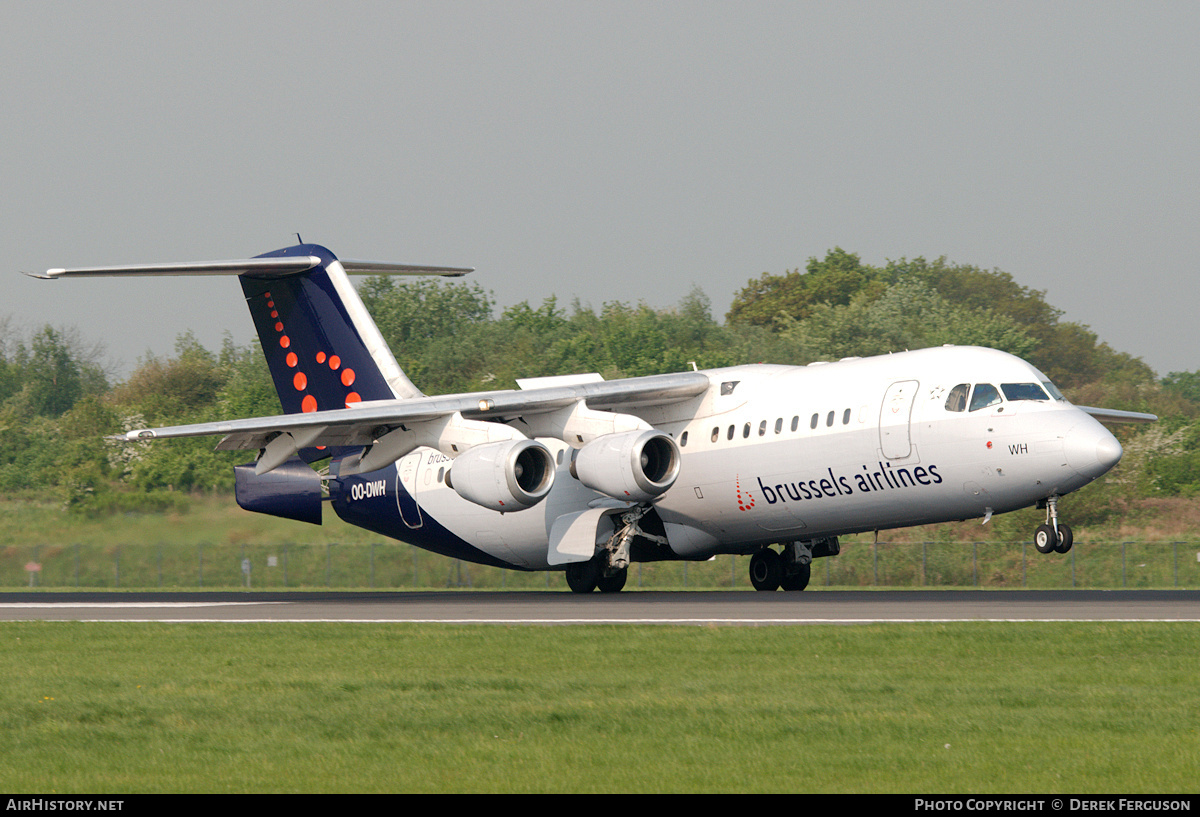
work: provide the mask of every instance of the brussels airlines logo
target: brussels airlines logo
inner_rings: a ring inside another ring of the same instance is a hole
[[[753,496],[749,491],[743,492],[740,483],[740,474],[735,477],[735,483],[739,510],[744,511],[750,510],[754,507],[755,503]]]
[[[769,485],[764,483],[761,477],[756,478],[762,495],[769,506],[781,502],[793,502],[852,495],[856,493],[867,494],[876,492],[927,487],[940,484],[944,482],[935,465],[910,467],[895,467],[890,463],[877,462],[875,470],[864,464],[861,472],[837,474],[830,468],[819,478]],[[737,484],[738,502],[740,510],[747,510],[753,506],[753,498],[746,504],[742,499],[743,492],[739,480]]]

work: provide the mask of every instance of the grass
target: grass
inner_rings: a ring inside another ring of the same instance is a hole
[[[235,588],[244,585],[243,560],[250,559],[252,588],[426,588],[565,589],[562,573],[525,573],[456,562],[349,526],[327,511],[324,526],[314,526],[241,511],[230,497],[193,497],[179,505],[184,511],[130,514],[93,520],[63,512],[51,504],[23,499],[0,500],[0,588],[29,588],[31,579],[25,568],[30,561],[42,565],[35,582],[42,588]],[[1171,518],[1200,523],[1192,502],[1158,503],[1145,528],[1077,529],[1075,550],[1066,556],[1037,554],[1030,543],[997,538],[1036,526],[1035,511],[1003,517],[1004,529],[988,529],[975,522],[885,532],[876,546],[870,534],[842,538],[842,555],[814,563],[813,587],[931,586],[1011,588],[1090,587],[1200,587],[1200,542],[1191,529],[1164,526]],[[631,569],[628,588],[748,588],[747,557],[721,556],[710,562],[638,564]]]
[[[11,791],[116,793],[167,792],[1191,792],[1200,762],[1200,666],[1194,624],[990,624],[763,627],[482,627],[344,624],[182,625],[19,622],[0,626],[0,787]]]

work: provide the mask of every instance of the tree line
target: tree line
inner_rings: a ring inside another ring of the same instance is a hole
[[[1045,292],[1020,286],[1009,273],[935,259],[903,259],[880,266],[865,265],[857,255],[837,248],[797,269],[751,279],[737,292],[723,321],[715,318],[707,294],[695,287],[674,308],[654,309],[644,303],[606,302],[598,310],[577,300],[564,308],[553,295],[535,307],[526,301],[498,311],[492,295],[475,283],[369,277],[360,286],[361,297],[408,376],[429,395],[516,387],[516,378],[596,371],[609,379],[755,362],[797,364],[949,344],[993,346],[1023,357],[1047,373],[1075,403],[1154,412],[1164,419],[1154,426],[1120,429],[1127,456],[1110,481],[1111,505],[1121,496],[1192,495],[1200,486],[1200,372],[1172,372],[1160,378],[1139,358],[1113,350],[1084,325],[1062,320],[1063,312],[1045,301]],[[82,339],[74,329],[44,326],[25,336],[8,320],[0,323],[0,490],[10,495],[54,495],[66,508],[92,513],[169,503],[168,493],[232,490],[232,466],[247,456],[214,452],[212,439],[178,440],[152,445],[115,443],[105,438],[133,428],[275,414],[281,410],[257,340],[240,346],[227,336],[219,350],[205,349],[190,332],[178,336],[173,355],[143,359],[126,379],[118,380],[106,369],[101,348]]]

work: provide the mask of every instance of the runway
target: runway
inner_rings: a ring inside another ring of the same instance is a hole
[[[17,592],[0,594],[0,621],[301,622],[443,623],[481,625],[661,624],[707,626],[748,626],[985,621],[1200,622],[1200,590],[1050,591],[812,591],[800,593],[769,593],[717,591],[679,592],[629,592],[583,596],[560,592],[473,592],[451,591],[409,592],[77,592]]]

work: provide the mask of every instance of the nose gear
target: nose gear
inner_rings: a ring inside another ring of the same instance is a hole
[[[1052,495],[1038,505],[1046,509],[1046,523],[1036,529],[1034,541],[1035,547],[1040,553],[1047,554],[1055,552],[1063,554],[1069,552],[1073,544],[1073,532],[1069,526],[1058,521],[1058,495]]]

